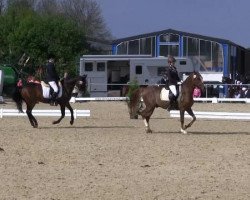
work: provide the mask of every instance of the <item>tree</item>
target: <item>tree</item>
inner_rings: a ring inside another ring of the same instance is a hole
[[[83,30],[81,29],[73,22],[60,16],[42,16],[30,9],[23,9],[22,12],[10,8],[4,16],[0,17],[0,40],[1,44],[0,49],[0,58],[2,63],[17,64],[19,59],[21,58],[24,53],[30,57],[30,64],[33,66],[38,66],[44,64],[49,54],[54,54],[58,62],[59,70],[63,70],[67,68],[68,71],[75,72],[76,61],[82,54],[86,53],[88,45],[86,43],[85,34]]]
[[[44,15],[57,15],[61,12],[60,11],[57,1],[53,0],[37,0],[37,5],[35,9],[39,14]]]
[[[110,31],[107,27],[102,16],[100,7],[95,0],[56,0],[58,1],[50,0],[37,0],[38,2],[36,8],[37,12],[43,15],[52,15],[56,16],[61,15],[77,23],[78,26],[84,29],[87,38],[102,40],[103,42],[108,41],[112,38]]]
[[[4,9],[4,0],[0,0],[0,17],[3,13]]]
[[[68,71],[75,71],[76,61],[78,61],[80,56],[94,49],[86,41],[88,36],[95,37],[100,41],[104,40],[110,36],[109,32],[106,28],[105,24],[102,18],[100,9],[97,3],[93,0],[24,0],[6,0],[6,7],[2,15],[0,15],[0,63],[8,63],[13,65],[18,63],[18,61],[24,53],[32,58],[30,59],[32,66],[37,66],[43,64],[47,58],[48,54],[54,54],[58,60],[61,68],[68,68]]]
[[[101,39],[109,39],[111,38],[111,34],[109,30],[107,28],[102,16],[100,7],[95,1],[91,0],[61,0],[61,5],[62,13],[67,17],[78,23],[79,26],[84,28],[86,32],[86,36],[89,37]]]
[[[75,60],[79,55],[84,53],[86,45],[84,34],[72,21],[68,21],[61,17],[42,17],[38,15],[33,15],[23,19],[20,24],[17,28],[14,33],[10,34],[9,41],[13,50],[16,55],[21,55],[25,53],[31,57],[33,62],[37,65],[42,65],[50,54],[54,54],[58,62],[59,66],[67,66],[68,70],[72,72],[71,67],[75,72]]]

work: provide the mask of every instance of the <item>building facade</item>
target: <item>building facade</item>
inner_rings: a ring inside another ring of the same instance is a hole
[[[178,57],[187,57],[191,59],[195,70],[197,70],[203,73],[214,74],[218,73],[233,80],[239,79],[240,76],[243,79],[250,80],[250,61],[249,57],[250,55],[249,50],[228,40],[211,37],[190,33],[170,29],[166,30],[124,38],[119,39],[112,41],[112,55],[149,55],[153,57],[165,56],[172,55]]]

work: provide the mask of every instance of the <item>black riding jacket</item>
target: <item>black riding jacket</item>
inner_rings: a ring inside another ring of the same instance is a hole
[[[49,62],[46,66],[47,74],[46,78],[48,82],[53,81],[55,81],[57,83],[59,81],[59,77],[57,73],[55,68],[54,63]]]
[[[179,76],[177,70],[175,66],[168,66],[167,69],[167,73],[169,85],[177,85],[178,82],[182,80],[179,78]]]

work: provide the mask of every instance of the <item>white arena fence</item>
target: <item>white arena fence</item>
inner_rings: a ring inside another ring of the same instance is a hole
[[[221,98],[213,97],[211,98],[194,98],[194,101],[197,102],[218,103],[234,102],[237,103],[250,103],[250,98]],[[129,99],[128,97],[72,97],[70,101],[72,103],[78,102],[91,101],[125,101]]]
[[[61,110],[32,110],[32,114],[35,116],[41,116],[45,117],[56,116],[61,116]],[[0,118],[3,118],[3,116],[10,116],[8,117],[15,116],[19,117],[26,116],[27,116],[26,111],[27,110],[23,110],[24,112],[25,113],[21,113],[16,109],[5,109],[1,108],[0,111]],[[76,119],[78,117],[89,117],[90,115],[90,110],[80,110],[74,109],[74,118]],[[69,110],[65,110],[65,116],[67,117],[71,116]]]
[[[86,101],[125,101],[129,99],[128,97],[72,97],[70,100],[71,103]]]
[[[197,119],[214,119],[231,120],[250,120],[250,113],[246,113],[228,112],[212,112],[198,111],[194,111],[194,113]],[[177,118],[181,117],[180,116],[180,114],[178,110],[171,110],[170,113],[170,117]],[[190,118],[192,117],[185,112],[185,118]]]

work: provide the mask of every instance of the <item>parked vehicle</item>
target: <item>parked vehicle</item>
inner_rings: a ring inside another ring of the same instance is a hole
[[[167,64],[167,57],[153,57],[146,55],[137,55],[133,56],[129,55],[86,55],[81,57],[80,62],[80,75],[87,74],[90,95],[93,97],[120,96],[120,92],[123,85],[131,81],[137,81],[139,85],[150,85],[159,83],[162,77],[165,72]],[[176,57],[176,66],[180,74],[180,77],[187,73],[193,72],[194,70],[191,60],[186,58],[182,58]]]
[[[6,65],[0,65],[0,70],[2,71],[1,75],[0,79],[1,78],[0,82],[1,86],[0,95],[3,93],[7,95],[11,95],[15,88],[18,78],[18,73],[16,69],[14,67]]]

